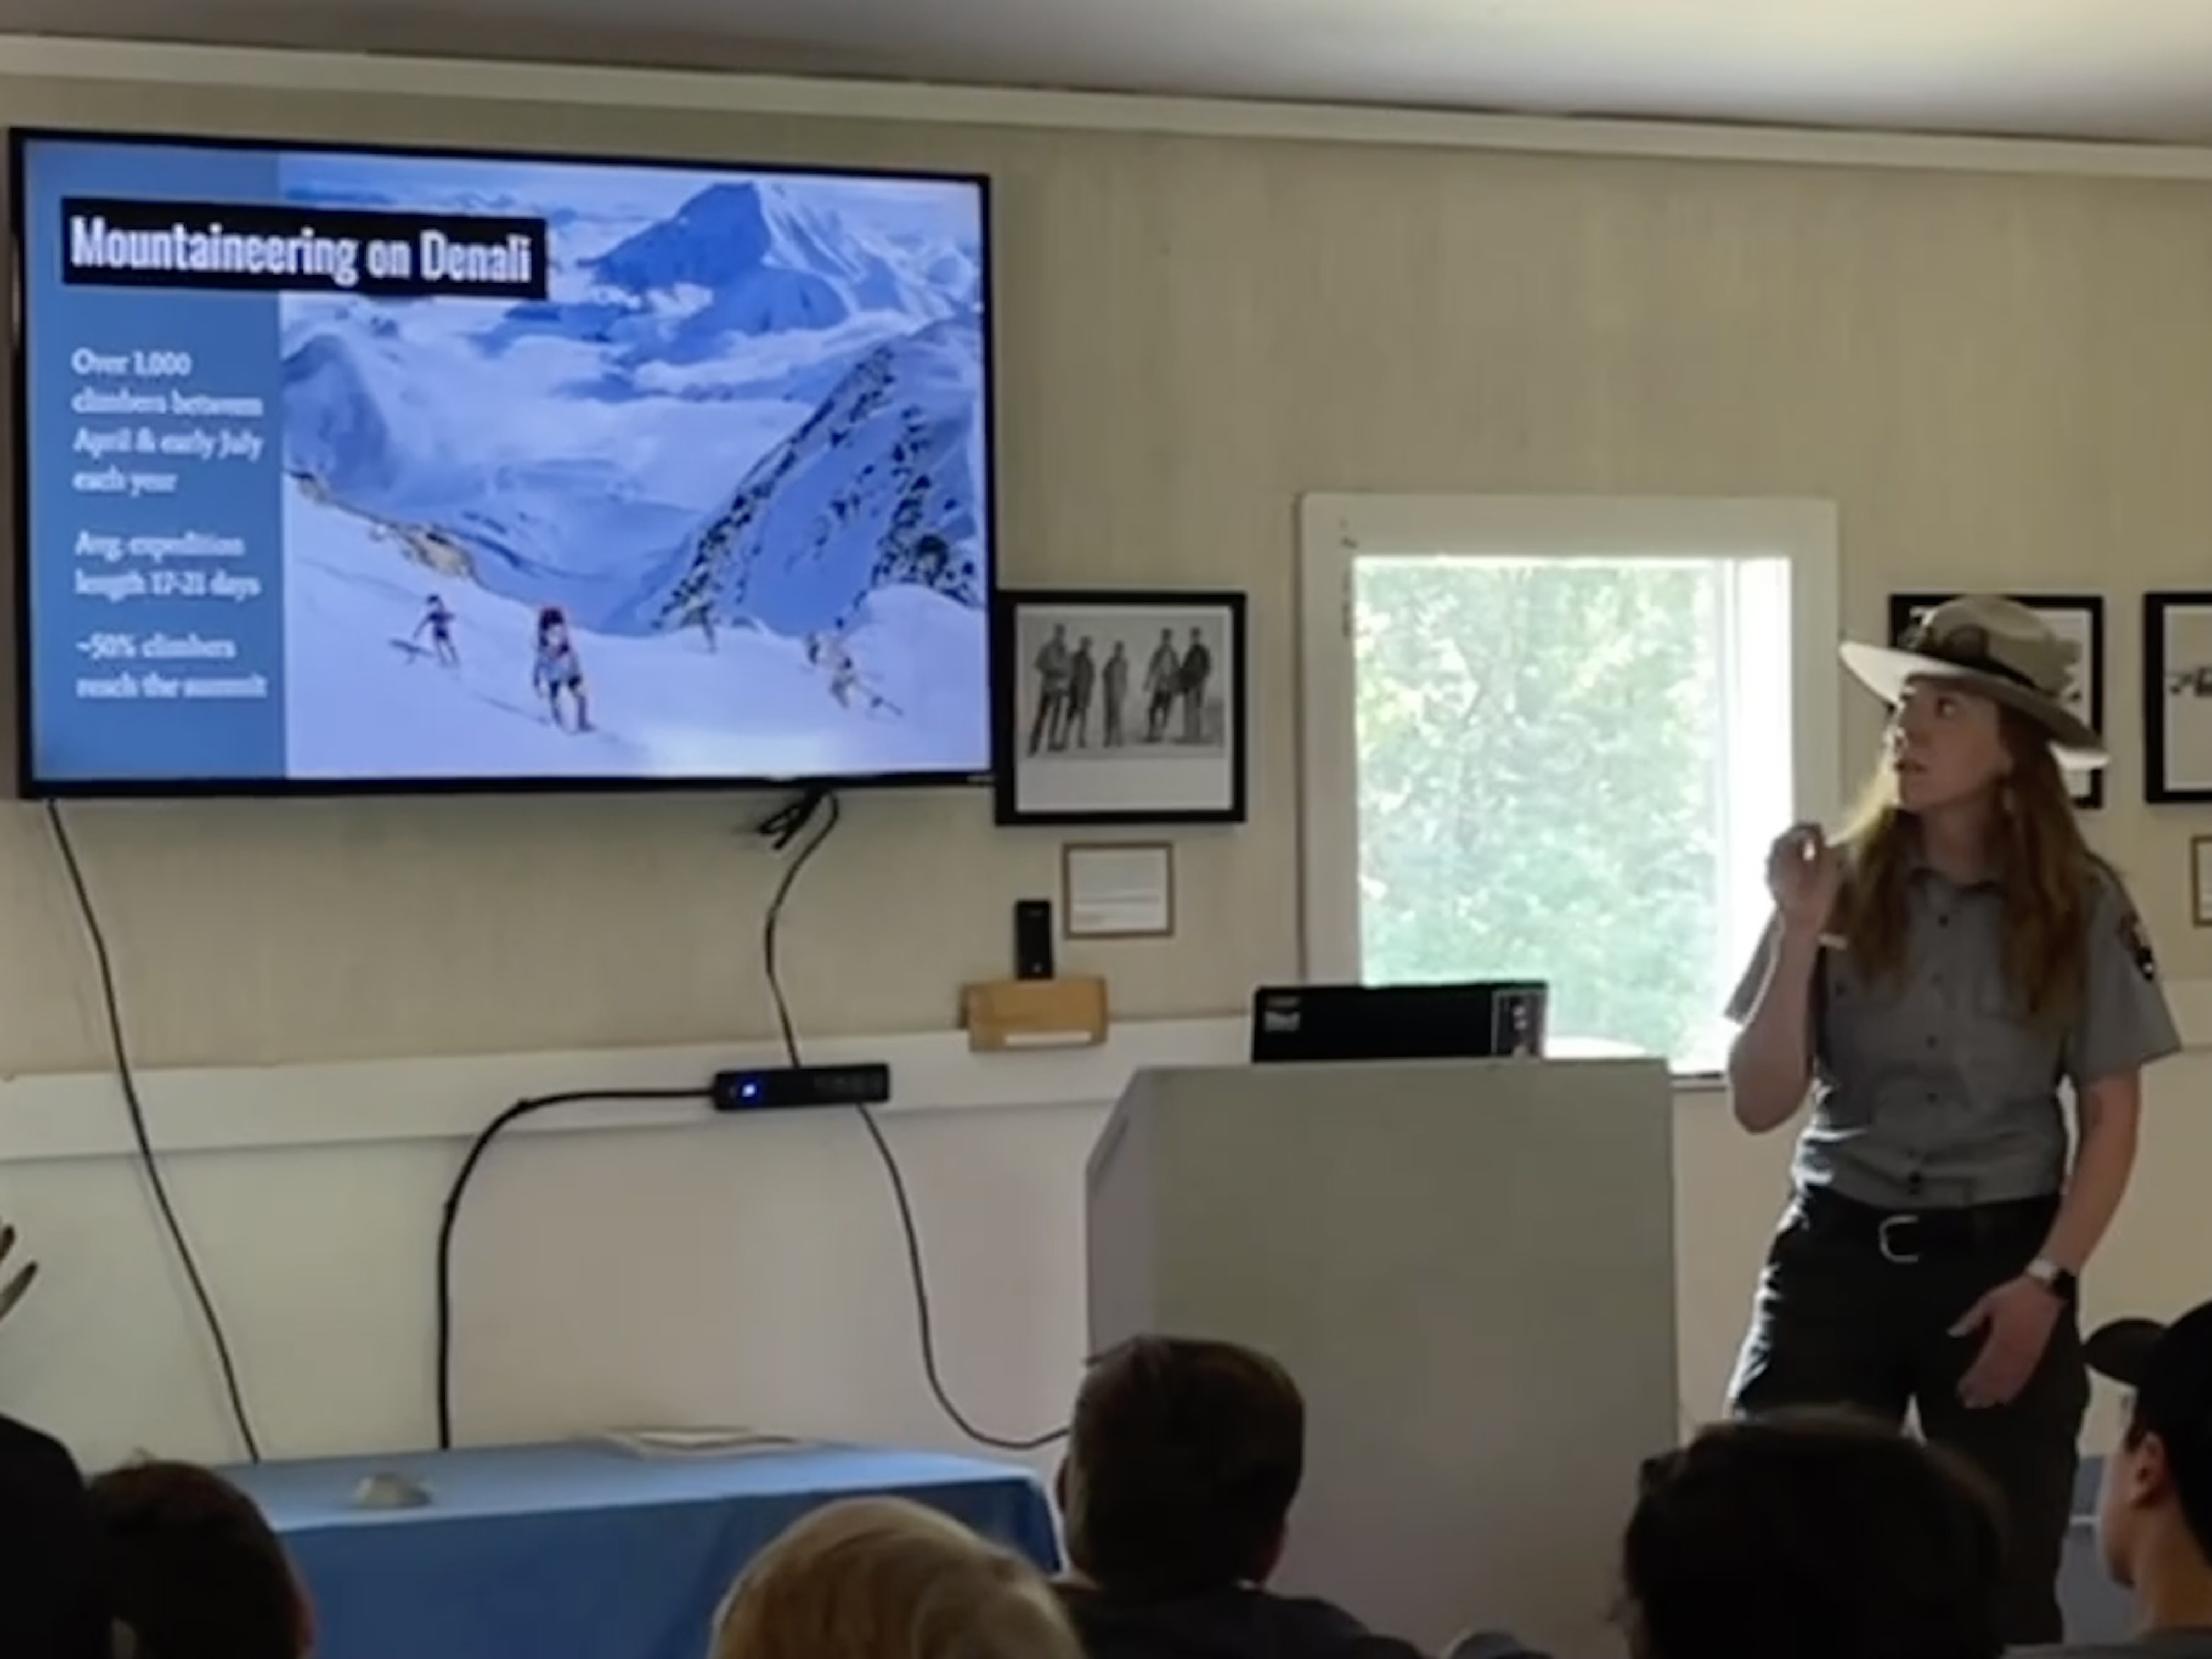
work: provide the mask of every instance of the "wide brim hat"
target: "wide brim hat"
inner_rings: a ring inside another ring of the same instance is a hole
[[[2079,647],[2058,635],[2045,618],[2028,605],[1999,596],[1970,595],[1947,600],[1914,621],[1899,641],[1887,647],[1847,641],[1839,649],[1844,664],[1869,690],[1893,706],[1914,681],[1936,680],[1960,686],[2032,720],[2049,734],[2054,755],[2062,766],[2080,771],[2107,765],[2111,755],[2100,734],[2063,701],[2078,665]]]

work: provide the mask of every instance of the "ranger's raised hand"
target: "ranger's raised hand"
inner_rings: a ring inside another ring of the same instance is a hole
[[[8,1265],[17,1242],[17,1233],[13,1226],[0,1223],[0,1321],[4,1321],[25,1295],[36,1278],[39,1269],[36,1261],[26,1261],[11,1271]]]

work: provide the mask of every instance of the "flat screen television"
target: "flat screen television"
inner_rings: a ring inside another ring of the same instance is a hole
[[[19,751],[23,792],[45,796],[665,787],[781,782],[971,781],[988,775],[994,463],[988,183],[972,177],[707,166],[20,131],[10,140],[16,315]]]

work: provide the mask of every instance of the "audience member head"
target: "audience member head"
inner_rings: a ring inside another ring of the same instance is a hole
[[[713,1659],[1080,1659],[1079,1649],[1048,1586],[1032,1566],[937,1512],[897,1498],[860,1498],[836,1503],[806,1515],[755,1559],[741,1574],[718,1615]]]
[[[53,1439],[7,1418],[0,1418],[0,1655],[53,1656],[53,1659],[106,1659],[112,1650],[112,1626],[104,1589],[105,1565],[101,1543],[81,1474],[68,1451]]]
[[[2212,1304],[2206,1304],[2167,1327],[2146,1320],[2119,1321],[2094,1332],[2086,1346],[2090,1367],[2130,1390],[2120,1446],[2106,1461],[2099,1510],[2099,1535],[2106,1565],[2117,1582],[2133,1589],[2154,1623],[2169,1622],[2172,1615],[2196,1623],[2212,1605]]]
[[[149,1461],[122,1468],[95,1479],[90,1487],[92,1506],[107,1544],[116,1616],[134,1632],[138,1659],[300,1659],[313,1645],[312,1618],[294,1569],[279,1540],[252,1499],[214,1471],[192,1465]]]
[[[1943,1451],[1922,1445],[1892,1428],[1836,1413],[1790,1413],[1711,1427],[1685,1448],[1647,1462],[1624,1543],[1625,1613],[1636,1659],[1993,1659],[2004,1650],[2001,1601],[2003,1542],[1998,1506],[1975,1474]]]
[[[1147,1335],[1122,1343],[1092,1363],[1079,1390],[1060,1486],[1070,1563],[1096,1589],[1120,1599],[1164,1599],[1265,1581],[1281,1555],[1289,1511],[1304,1474],[1304,1407],[1297,1388],[1283,1367],[1262,1354],[1227,1342]]]

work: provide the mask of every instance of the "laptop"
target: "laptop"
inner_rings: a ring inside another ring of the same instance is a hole
[[[1474,1059],[1540,1056],[1544,1048],[1549,988],[1544,981],[1501,981],[1443,984],[1261,987],[1253,995],[1250,1059],[1255,1064],[1433,1059]]]

